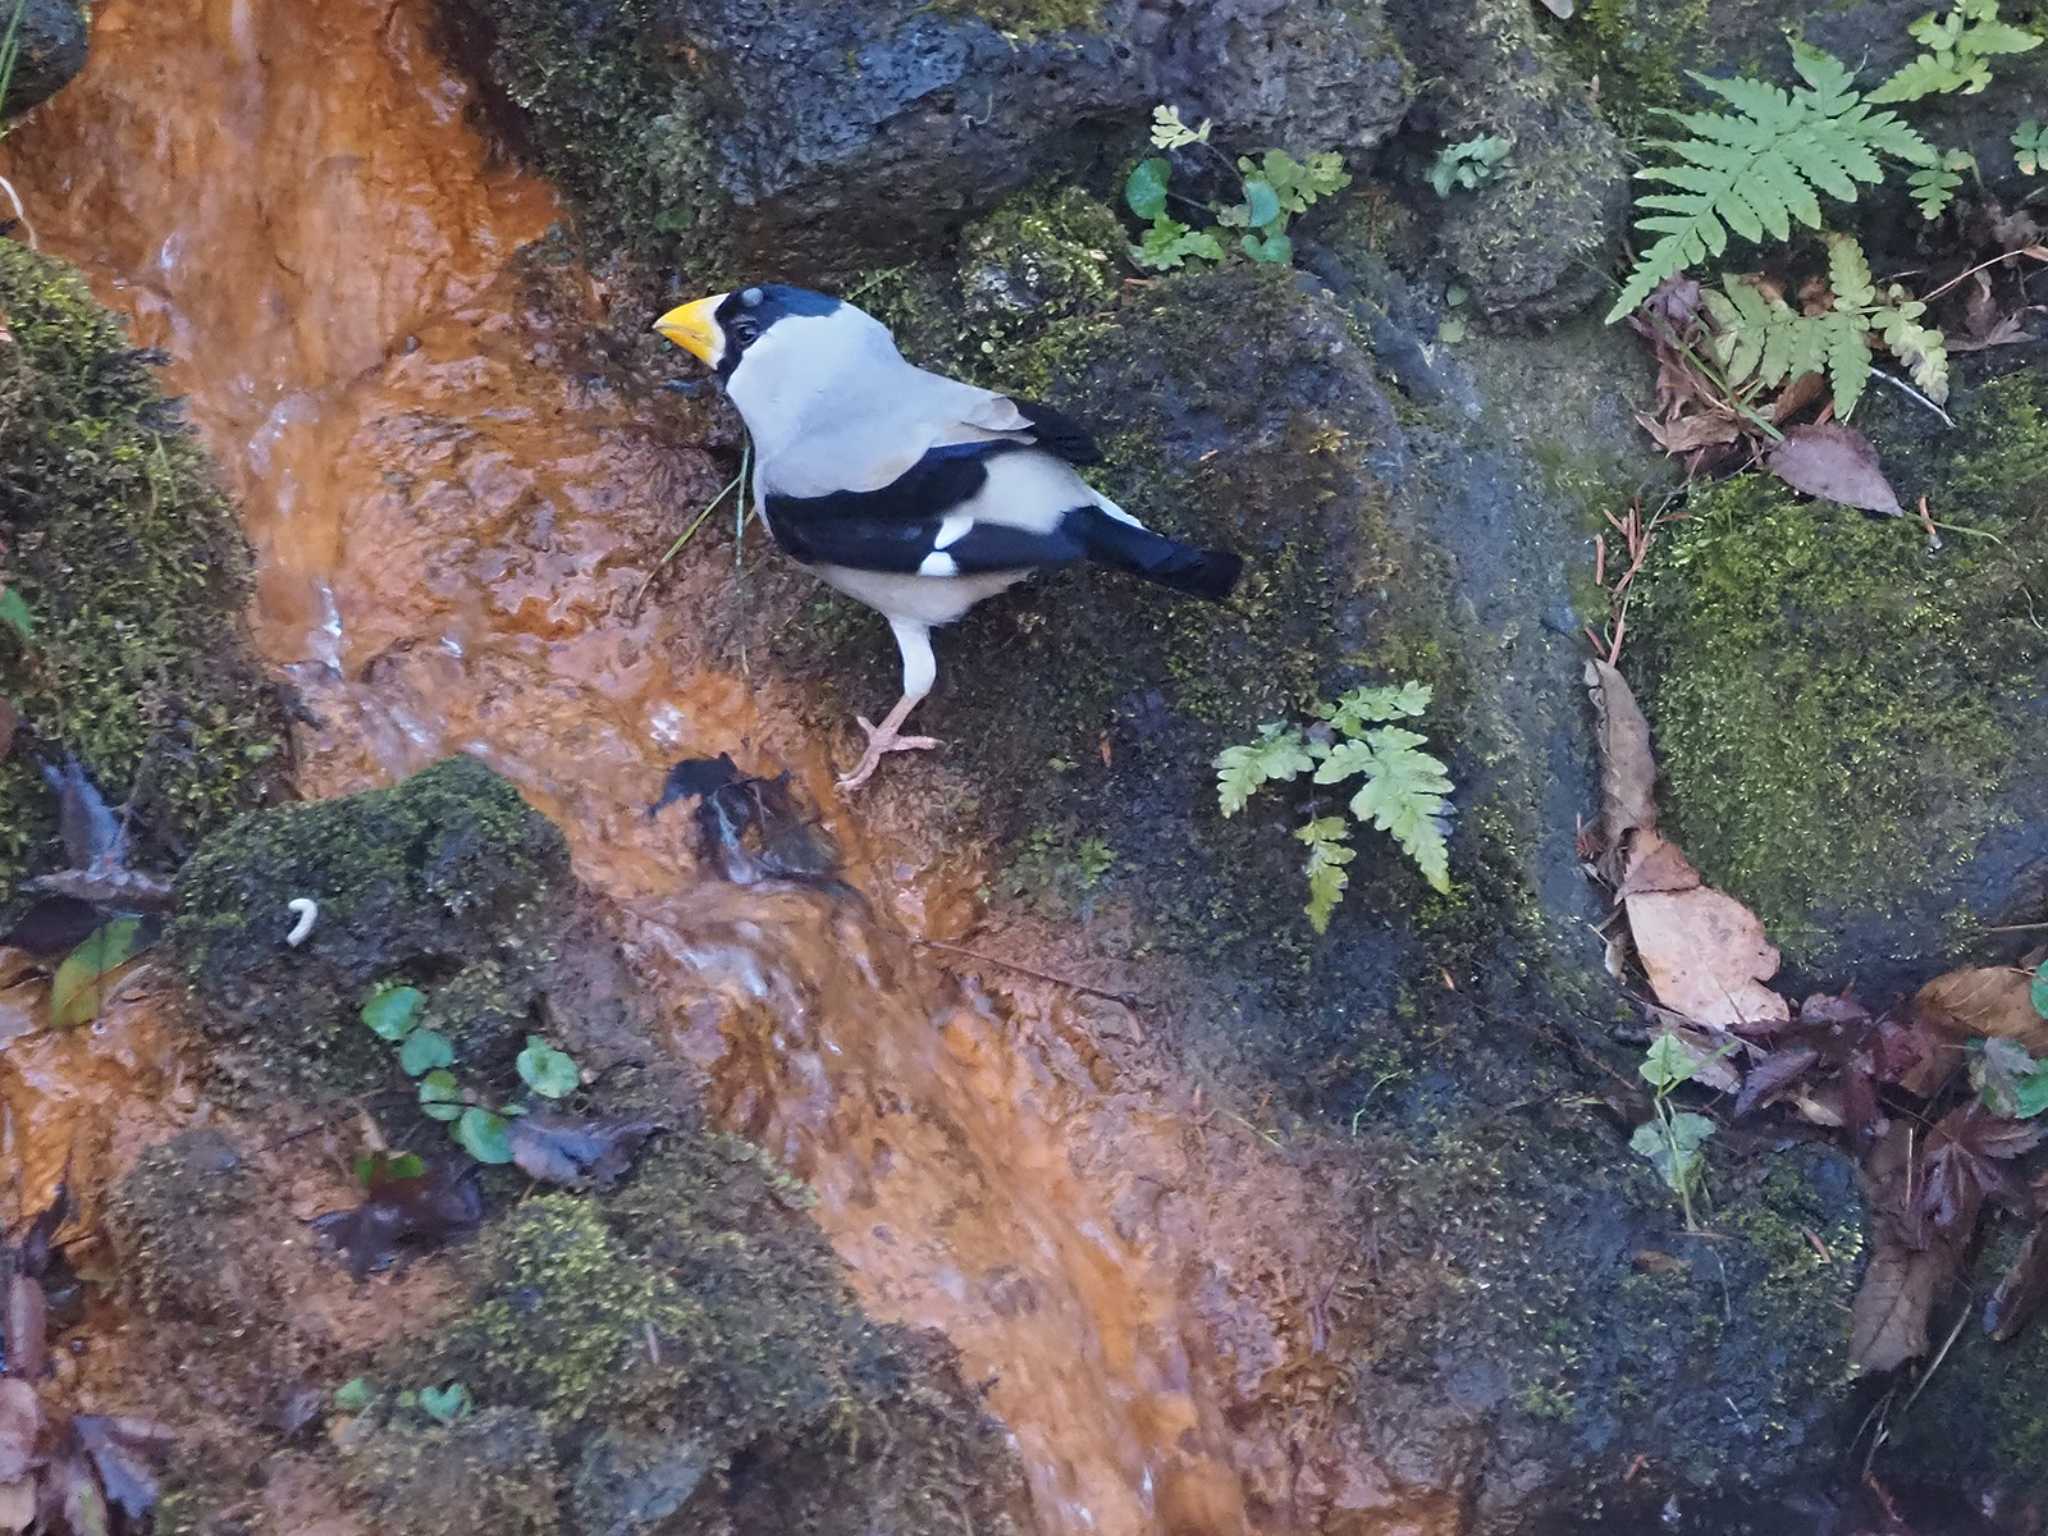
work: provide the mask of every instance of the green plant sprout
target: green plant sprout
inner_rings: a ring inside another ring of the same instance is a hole
[[[2014,148],[2017,166],[2020,173],[2029,176],[2040,174],[2044,165],[2048,165],[2048,130],[2037,120],[2029,118],[2021,122],[2009,138]]]
[[[2027,52],[2041,45],[2041,37],[1998,19],[1998,0],[1957,0],[1948,13],[1938,19],[1931,11],[1907,29],[1924,50],[1869,94],[1868,101],[1878,104],[1919,100],[1935,94],[1979,94],[1991,83],[1990,58]]]
[[[439,1031],[421,1025],[427,998],[419,988],[387,983],[374,989],[361,1007],[362,1023],[381,1039],[398,1047],[397,1058],[401,1071],[418,1082],[417,1101],[423,1116],[448,1125],[453,1140],[478,1162],[495,1165],[514,1161],[509,1120],[527,1113],[524,1105],[509,1103],[492,1106],[464,1087],[453,1070],[457,1058],[453,1043]],[[573,1058],[537,1035],[529,1035],[514,1064],[528,1091],[548,1101],[565,1098],[581,1085],[581,1074]]]
[[[1348,886],[1348,866],[1357,856],[1350,842],[1352,822],[1370,821],[1375,828],[1390,833],[1436,891],[1449,890],[1448,855],[1445,827],[1453,784],[1445,764],[1421,749],[1427,737],[1386,722],[1423,716],[1433,696],[1431,687],[1412,681],[1399,685],[1361,687],[1317,708],[1318,722],[1313,728],[1278,722],[1264,725],[1256,742],[1227,748],[1215,758],[1220,809],[1225,817],[1236,815],[1262,787],[1311,773],[1315,784],[1328,785],[1363,779],[1348,805],[1349,815],[1318,815],[1294,831],[1307,850],[1304,870],[1310,891],[1304,911],[1317,934],[1326,932],[1334,910]]]
[[[1500,165],[1512,150],[1512,142],[1505,137],[1488,135],[1445,146],[1434,159],[1427,174],[1429,184],[1439,197],[1447,199],[1455,189],[1472,190],[1500,175]]]
[[[1196,229],[1168,214],[1169,199],[1207,209],[1221,229],[1239,231],[1238,248],[1253,261],[1284,265],[1292,261],[1293,249],[1287,230],[1291,218],[1351,183],[1340,156],[1334,152],[1311,155],[1305,162],[1280,149],[1267,149],[1257,161],[1243,155],[1233,161],[1210,143],[1211,122],[1190,129],[1172,105],[1156,107],[1151,137],[1154,147],[1164,150],[1201,148],[1238,177],[1242,198],[1231,205],[1199,204],[1171,192],[1172,163],[1158,155],[1141,161],[1131,172],[1125,184],[1125,205],[1149,225],[1140,243],[1129,248],[1132,260],[1143,269],[1172,270],[1191,260],[1223,261],[1227,251],[1215,230]]]
[[[1637,1071],[1653,1087],[1652,1119],[1637,1127],[1630,1141],[1631,1150],[1650,1162],[1668,1188],[1678,1195],[1687,1231],[1699,1231],[1695,1201],[1705,1199],[1705,1144],[1714,1133],[1716,1125],[1706,1117],[1689,1111],[1673,1111],[1670,1100],[1675,1090],[1698,1073],[1709,1060],[1717,1059],[1734,1048],[1731,1044],[1703,1059],[1691,1052],[1668,1030],[1653,1039]]]

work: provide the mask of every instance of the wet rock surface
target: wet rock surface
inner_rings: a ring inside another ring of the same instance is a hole
[[[9,8],[8,23],[16,27],[14,39],[16,54],[4,101],[0,103],[0,116],[13,117],[47,100],[79,73],[86,63],[89,27],[85,11],[72,0],[26,0],[22,6]]]

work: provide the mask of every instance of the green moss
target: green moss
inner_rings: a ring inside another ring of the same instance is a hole
[[[1655,113],[1692,105],[1680,60],[1680,50],[1696,43],[1706,27],[1711,9],[1706,0],[1588,0],[1573,18],[1547,28],[1569,61],[1585,79],[1599,81],[1598,102],[1602,112],[1631,142],[1660,132]]]
[[[74,753],[116,803],[140,783],[138,864],[167,869],[202,835],[274,788],[282,766],[283,726],[274,694],[246,646],[241,618],[249,593],[249,559],[233,510],[217,490],[210,467],[116,320],[98,306],[75,271],[13,240],[0,240],[0,313],[13,340],[0,343],[0,498],[7,508],[0,581],[20,594],[35,619],[34,637],[25,648],[11,630],[0,632],[0,692],[21,714],[20,738],[51,754]],[[53,799],[20,746],[0,764],[0,888],[10,889],[25,872],[60,864]]]
[[[326,1091],[356,1091],[384,1082],[390,1071],[389,1050],[358,1023],[357,1009],[372,982],[403,979],[425,987],[438,1024],[465,1042],[467,1063],[481,1068],[491,1031],[500,1050],[518,1037],[545,951],[547,905],[567,883],[569,857],[560,832],[524,803],[515,787],[472,758],[447,759],[392,788],[251,814],[209,838],[180,874],[170,941],[200,1000],[199,1022],[216,1039],[242,1047],[259,1074]],[[291,898],[313,896],[321,909],[312,935],[299,950],[287,950],[278,942]],[[437,988],[452,981],[449,998],[436,999]]]
[[[701,256],[713,242],[724,200],[713,184],[697,92],[671,61],[652,56],[641,40],[652,33],[657,6],[650,0],[606,0],[594,5],[564,6],[548,0],[466,0],[468,11],[480,21],[478,44],[489,53],[487,72],[516,116],[520,135],[543,167],[571,198],[599,247],[621,246],[642,259],[671,259],[680,245]]]
[[[506,1536],[547,1536],[559,1529],[553,1449],[545,1422],[536,1413],[495,1406],[446,1426],[406,1423],[353,1439],[345,1456],[351,1488],[375,1519],[375,1529],[398,1536],[468,1536],[476,1531]]]
[[[112,1192],[105,1219],[125,1282],[144,1315],[210,1320],[250,1298],[238,1296],[222,1284],[222,1240],[228,1223],[248,1209],[252,1195],[250,1177],[234,1147],[215,1131],[194,1131],[145,1151]]]
[[[1005,33],[1024,38],[1055,32],[1091,30],[1100,26],[1100,0],[936,0],[932,8],[940,12],[978,16]]]
[[[1770,477],[1744,476],[1697,495],[1640,584],[1633,653],[1678,839],[1705,877],[1752,906],[1790,957],[1812,961],[1830,953],[1829,915],[1891,908],[1907,895],[1944,884],[1998,820],[1998,789],[2022,763],[2039,759],[2041,725],[2026,714],[2038,684],[2039,605],[2031,595],[2048,575],[2048,438],[2039,385],[2016,376],[1988,388],[1964,415],[1959,444],[1930,461],[1924,481],[1947,516],[1994,538],[1955,536],[1935,559],[1913,519],[1882,520],[1824,503],[1804,503]]]

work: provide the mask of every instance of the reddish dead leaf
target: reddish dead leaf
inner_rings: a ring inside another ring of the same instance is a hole
[[[1809,1045],[1772,1052],[1756,1064],[1744,1078],[1732,1113],[1738,1118],[1769,1102],[1813,1068],[1821,1059],[1820,1052]]]
[[[2032,1006],[2030,975],[2025,971],[2007,967],[1980,967],[1952,971],[1924,985],[1909,1004],[1908,1014],[1935,1032],[1954,1040],[1993,1037],[2015,1040],[2037,1056],[2048,1055],[2048,1024]]]
[[[473,1176],[475,1168],[435,1162],[415,1177],[391,1178],[374,1165],[362,1204],[351,1210],[334,1212],[315,1219],[314,1227],[344,1254],[355,1279],[387,1267],[406,1251],[429,1251],[473,1230],[482,1218],[482,1197]]]
[[[1656,772],[1648,724],[1619,670],[1596,658],[1587,662],[1584,676],[1595,711],[1602,772],[1601,784],[1602,802],[1601,827],[1605,846],[1603,874],[1616,885],[1627,838],[1638,829],[1654,830],[1657,817],[1654,795]]]
[[[1774,425],[1780,425],[1810,406],[1826,392],[1826,381],[1821,373],[1804,373],[1787,382],[1771,407],[1771,419]]]
[[[48,1369],[46,1296],[41,1281],[10,1264],[5,1297],[5,1334],[6,1368],[10,1374],[29,1381],[40,1379]]]
[[[1917,1251],[1881,1236],[1852,1306],[1850,1362],[1861,1371],[1889,1371],[1925,1353],[1928,1345],[1927,1324],[1934,1303],[1954,1271],[1954,1256],[1944,1245]]]
[[[2028,1235],[2013,1263],[2002,1278],[1985,1307],[1983,1322],[1985,1330],[1993,1340],[2002,1342],[2012,1339],[2025,1327],[2048,1294],[2048,1225],[2037,1224]]]
[[[1855,508],[1897,516],[1904,510],[1881,470],[1875,450],[1861,432],[1833,423],[1792,428],[1766,461],[1770,470],[1796,490]]]
[[[2023,1217],[2034,1215],[2031,1189],[2009,1162],[2040,1143],[2043,1127],[1997,1117],[1972,1102],[1947,1114],[1927,1138],[1918,1209],[1935,1233],[1961,1245],[1973,1232],[1983,1203],[1990,1198]]]
[[[0,1380],[0,1482],[11,1482],[23,1476],[38,1464],[37,1445],[44,1422],[39,1398],[35,1389],[25,1381],[10,1377]]]
[[[608,1187],[627,1171],[638,1148],[665,1127],[652,1120],[588,1120],[538,1108],[510,1122],[509,1135],[514,1163],[530,1177],[545,1183],[574,1187]]]

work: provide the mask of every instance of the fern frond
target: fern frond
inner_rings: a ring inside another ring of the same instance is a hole
[[[1310,898],[1303,910],[1318,935],[1326,932],[1334,909],[1348,887],[1348,874],[1345,867],[1355,859],[1356,851],[1348,845],[1349,824],[1343,816],[1329,816],[1315,819],[1295,831],[1295,837],[1308,846],[1308,856],[1304,867]]]
[[[1789,93],[1762,80],[1692,77],[1734,111],[1667,113],[1693,137],[1656,141],[1677,163],[1646,167],[1637,178],[1678,189],[1643,194],[1637,206],[1652,211],[1637,227],[1660,237],[1639,257],[1607,318],[1610,323],[1631,312],[1667,277],[1725,251],[1730,233],[1750,241],[1790,238],[1794,223],[1819,229],[1822,219],[1817,193],[1839,201],[1855,201],[1859,184],[1874,185],[1883,179],[1882,155],[1924,166],[1937,160],[1931,145],[1890,112],[1875,112],[1855,90],[1848,67],[1823,51],[1801,44],[1793,52],[1803,84]]]
[[[1909,177],[1909,186],[1913,200],[1923,220],[1933,223],[1949,207],[1963,179],[1957,172],[1944,165],[1915,170]]]
[[[1427,742],[1423,735],[1388,725],[1359,738],[1337,744],[1316,771],[1315,783],[1330,785],[1361,774],[1365,781],[1348,805],[1354,820],[1370,820],[1377,829],[1389,832],[1416,863],[1433,888],[1448,891],[1448,852],[1443,825],[1452,784],[1447,767],[1437,758],[1418,749]]]
[[[1401,685],[1368,686],[1352,690],[1338,699],[1335,705],[1321,712],[1334,729],[1348,736],[1359,736],[1366,725],[1382,723],[1404,717],[1421,717],[1433,698],[1433,688],[1412,680]]]
[[[1979,94],[1991,83],[1990,58],[2027,52],[2041,45],[2040,36],[1998,19],[1998,0],[1957,0],[1950,11],[1940,18],[1931,14],[1912,24],[1909,31],[1927,48],[1872,91],[1867,99],[1873,103],[1907,102],[1938,94]]]
[[[1923,303],[1913,301],[1894,305],[1880,312],[1879,329],[1889,351],[1909,372],[1915,384],[1937,404],[1945,403],[1949,392],[1949,362],[1944,332],[1918,323],[1926,308]],[[1901,292],[1895,287],[1891,292],[1898,296]]]
[[[1212,762],[1217,771],[1220,810],[1226,818],[1241,811],[1252,795],[1267,782],[1286,782],[1315,767],[1299,728],[1267,723],[1256,742],[1224,749]]]

